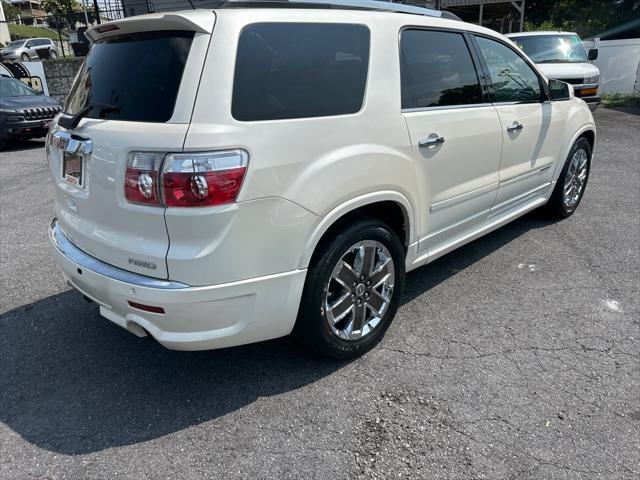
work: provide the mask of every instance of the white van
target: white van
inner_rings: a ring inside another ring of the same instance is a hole
[[[597,59],[598,49],[594,48],[587,53],[580,38],[576,33],[570,32],[541,31],[506,34],[506,36],[516,43],[538,66],[543,73],[549,78],[561,80],[572,85],[576,96],[586,102],[594,112],[601,101],[597,93],[600,73],[598,68],[590,62]]]
[[[62,115],[55,119],[46,146],[55,192],[55,217],[49,228],[56,260],[70,284],[99,304],[101,315],[138,335],[149,334],[168,348],[188,350],[220,348],[293,334],[306,345],[333,357],[350,358],[369,350],[381,339],[399,307],[405,274],[541,206],[553,217],[566,218],[576,210],[587,185],[596,130],[591,112],[566,83],[546,79],[518,48],[493,30],[442,17],[441,12],[385,2],[311,1],[268,2],[264,8],[224,1],[215,9],[153,14],[103,24],[87,31],[94,43],[74,83]]]

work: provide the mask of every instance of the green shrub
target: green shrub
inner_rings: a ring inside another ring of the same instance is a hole
[[[604,93],[601,98],[602,105],[606,107],[634,106],[640,107],[640,94],[630,94],[608,93]]]

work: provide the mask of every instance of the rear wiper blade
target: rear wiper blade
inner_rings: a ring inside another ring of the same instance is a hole
[[[116,112],[120,111],[120,107],[109,104],[90,102],[74,115],[70,117],[62,116],[57,123],[67,129],[72,129],[76,128],[82,118],[88,114],[93,109],[98,109],[100,115],[105,113]]]

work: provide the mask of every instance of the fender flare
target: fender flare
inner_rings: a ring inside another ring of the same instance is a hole
[[[399,192],[391,190],[385,190],[361,195],[344,202],[331,210],[323,217],[313,230],[306,241],[302,257],[300,261],[300,269],[304,269],[308,267],[311,258],[318,244],[323,236],[335,222],[350,212],[364,206],[383,201],[391,201],[398,204],[402,209],[405,219],[405,223],[408,227],[406,232],[407,236],[408,246],[415,242],[416,234],[416,220],[414,214],[415,210],[407,197]]]

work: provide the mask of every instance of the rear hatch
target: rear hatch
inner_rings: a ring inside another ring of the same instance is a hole
[[[215,19],[213,12],[195,11],[182,14],[155,14],[103,25],[88,32],[88,36],[95,42],[76,77],[64,109],[66,119],[55,121],[48,137],[47,154],[55,186],[55,214],[62,229],[74,244],[91,255],[109,264],[131,271],[158,278],[167,278],[166,255],[169,244],[163,206],[133,203],[125,197],[125,175],[131,152],[178,152],[182,150],[204,61]]]

